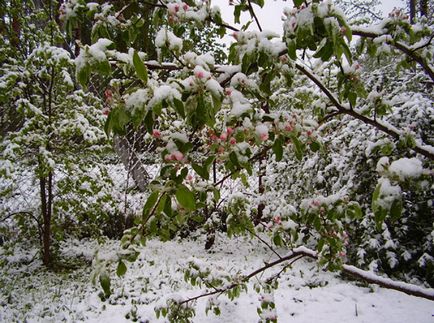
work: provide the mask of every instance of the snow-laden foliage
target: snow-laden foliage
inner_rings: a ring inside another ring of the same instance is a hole
[[[147,198],[132,227],[124,232],[119,251],[114,258],[95,260],[93,280],[102,287],[101,300],[113,301],[116,293],[110,277],[115,263],[117,276],[125,276],[128,263],[137,260],[142,246],[153,236],[165,241],[188,235],[197,229],[207,235],[205,248],[212,248],[218,230],[233,236],[243,235],[262,242],[277,258],[248,274],[231,274],[223,270],[217,272],[205,263],[191,258],[183,267],[184,280],[208,288],[201,296],[187,298],[172,296],[155,308],[156,313],[174,322],[188,322],[195,316],[195,300],[212,295],[205,311],[221,313],[217,296],[224,295],[232,301],[245,292],[251,279],[277,265],[285,264],[281,271],[267,279],[259,279],[255,287],[262,303],[257,311],[262,322],[275,322],[277,318],[274,295],[281,275],[300,257],[314,258],[321,268],[344,273],[415,295],[432,298],[432,291],[394,283],[348,265],[362,266],[376,273],[384,273],[424,285],[432,284],[432,162],[434,155],[432,136],[432,94],[420,86],[433,86],[433,26],[423,17],[413,25],[402,11],[396,10],[375,25],[362,27],[351,24],[342,10],[330,1],[293,1],[294,6],[283,12],[283,36],[265,30],[254,10],[264,5],[263,0],[239,1],[234,5],[234,21],[239,22],[241,11],[251,15],[251,21],[239,29],[223,21],[219,10],[208,1],[173,0],[125,4],[90,4],[82,0],[70,0],[63,3],[60,17],[68,40],[82,34],[76,45],[75,75],[82,88],[105,93],[107,118],[104,129],[108,136],[124,135],[130,129],[146,129],[140,140],[159,169],[147,186]],[[230,29],[233,39],[225,64],[217,64],[213,50],[198,53],[190,38],[196,28],[211,25],[221,36]],[[56,163],[51,148],[39,151],[50,184]],[[27,98],[18,105],[36,116],[41,110]],[[5,151],[11,153],[16,147],[12,144]],[[249,29],[249,23],[255,24],[258,31]],[[55,76],[47,74],[52,84]],[[284,256],[279,248],[287,249]]]

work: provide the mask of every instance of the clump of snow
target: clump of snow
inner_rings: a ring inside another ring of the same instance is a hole
[[[379,179],[380,191],[379,199],[377,202],[380,206],[387,210],[390,209],[391,206],[394,201],[401,198],[401,190],[400,186],[396,185],[392,185],[389,179],[383,177]]]
[[[75,62],[77,69],[78,70],[82,69],[88,64],[93,61],[100,62],[107,60],[106,52],[108,47],[113,43],[111,40],[104,38],[99,38],[97,42],[90,46],[86,45],[84,49],[81,50],[79,55],[76,57]]]
[[[398,177],[402,181],[413,178],[417,178],[421,176],[423,172],[422,162],[416,158],[401,158],[391,163],[389,168],[389,172]]]
[[[154,93],[152,99],[151,99],[148,104],[150,108],[158,104],[164,100],[171,100],[176,99],[180,100],[181,99],[181,95],[178,90],[171,86],[167,85],[163,85],[159,87],[157,87],[154,91]]]
[[[126,97],[125,102],[127,109],[133,110],[137,108],[142,108],[145,106],[149,99],[149,95],[148,90],[144,89],[138,89],[138,90],[130,94]]]
[[[236,90],[231,88],[229,97],[230,101],[232,104],[231,115],[238,117],[251,110],[251,106],[249,102],[244,96],[242,93]]]
[[[264,124],[260,124],[256,126],[255,131],[256,135],[263,141],[267,140],[268,138],[268,127]]]
[[[208,91],[209,91],[215,96],[223,95],[223,89],[219,83],[214,79],[209,79],[206,83],[205,85]]]
[[[376,170],[380,174],[387,170],[387,169],[389,165],[389,158],[385,156],[382,156],[377,163]]]
[[[178,140],[183,143],[187,143],[189,141],[187,135],[184,133],[177,132],[172,134],[171,133],[171,138],[174,139]]]
[[[166,46],[171,50],[177,51],[182,49],[183,40],[175,35],[174,33],[169,30],[168,31],[166,27],[164,27],[158,31],[155,38],[155,46],[159,48],[165,47]]]

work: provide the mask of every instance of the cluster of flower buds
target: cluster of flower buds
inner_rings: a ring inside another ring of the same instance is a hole
[[[389,13],[389,17],[394,19],[401,20],[408,20],[409,18],[409,16],[401,9],[403,8],[395,8]]]
[[[167,154],[164,158],[166,162],[175,161],[183,161],[184,159],[184,154],[182,152],[178,151],[174,151],[174,152]]]
[[[179,21],[179,17],[183,14],[188,11],[190,7],[187,3],[183,2],[179,3],[173,3],[167,4],[167,10],[169,15],[168,18],[169,23],[175,23]]]

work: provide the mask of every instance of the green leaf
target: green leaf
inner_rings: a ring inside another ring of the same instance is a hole
[[[234,9],[234,22],[239,24],[240,23],[240,19],[241,11],[243,7],[242,5],[236,5]]]
[[[183,207],[188,210],[194,210],[196,207],[195,197],[193,193],[185,186],[181,184],[177,190],[175,195],[177,200],[180,204]]]
[[[302,160],[303,156],[303,145],[295,135],[291,135],[291,139],[294,145],[294,150],[296,157],[298,160]]]
[[[109,62],[106,60],[105,60],[96,65],[99,72],[103,75],[110,75],[111,71],[111,67]]]
[[[206,168],[207,167],[202,167],[199,165],[194,163],[193,162],[192,167],[196,172],[197,174],[206,180],[210,179],[209,178],[209,174]]]
[[[111,295],[111,291],[110,287],[111,283],[109,275],[105,272],[105,271],[101,273],[99,277],[99,281],[102,288],[106,297],[108,297]]]
[[[153,113],[152,111],[148,111],[148,112],[145,117],[144,124],[145,122],[146,129],[149,133],[153,133],[152,132],[154,126],[154,122]]]
[[[143,218],[144,218],[148,217],[152,209],[155,205],[157,201],[159,196],[159,192],[154,192],[150,194],[143,208],[143,213],[142,211]]]
[[[292,39],[288,40],[287,41],[288,54],[291,59],[295,60],[297,59],[296,50],[297,48],[296,41]]]
[[[341,47],[345,56],[346,57],[348,62],[351,64],[352,64],[352,55],[350,50],[346,43],[343,40],[341,43]]]
[[[321,58],[321,60],[325,62],[329,60],[331,57],[334,51],[333,44],[329,41],[325,43],[314,55],[315,58]]]
[[[320,145],[318,142],[314,141],[310,144],[310,150],[311,148],[312,152],[315,152],[319,150],[321,146]]]
[[[215,159],[215,156],[211,156],[209,157],[208,157],[205,161],[203,165],[208,169]]]
[[[122,260],[121,259],[118,263],[117,269],[116,272],[118,277],[122,277],[126,272],[127,271],[127,267],[126,266]]]
[[[251,2],[256,4],[262,8],[264,5],[264,0],[251,0]]]
[[[373,203],[377,201],[379,197],[381,188],[381,184],[378,184],[376,187],[376,188],[373,193],[372,201]]]
[[[184,106],[183,102],[175,98],[173,100],[173,106],[176,112],[183,118],[185,118],[185,113]]]
[[[352,219],[361,219],[363,216],[363,214],[360,206],[359,203],[355,202],[350,202],[346,210],[346,215]]]
[[[390,215],[393,221],[395,221],[399,219],[400,218],[402,213],[403,207],[401,199],[397,199],[393,201],[393,202],[390,209]]]
[[[297,7],[301,6],[303,4],[304,0],[293,0],[294,6]]]
[[[148,80],[148,74],[146,66],[140,58],[136,50],[135,49],[133,56],[133,65],[134,65],[137,76],[141,79],[145,86],[147,84]]]
[[[233,165],[238,168],[242,168],[241,167],[239,163],[238,158],[235,152],[231,152],[229,155],[229,158]]]
[[[89,65],[86,64],[84,67],[78,70],[77,77],[80,84],[84,87],[86,87],[90,76],[90,69]]]
[[[220,196],[220,191],[216,188],[214,188],[213,192],[214,200],[216,203],[220,200],[221,194]]]
[[[276,157],[276,161],[278,161],[282,160],[283,156],[283,145],[282,138],[280,137],[278,137],[275,141],[272,147],[272,149]]]

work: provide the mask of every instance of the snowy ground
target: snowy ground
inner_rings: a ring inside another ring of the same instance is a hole
[[[219,237],[211,251],[204,251],[204,241],[199,238],[164,243],[153,240],[144,248],[137,262],[129,266],[126,276],[122,279],[113,279],[114,294],[104,303],[98,296],[100,290],[90,284],[91,268],[86,265],[72,271],[60,273],[45,272],[37,259],[24,266],[20,261],[32,258],[31,252],[22,250],[20,257],[0,254],[0,259],[7,259],[9,263],[0,275],[0,322],[74,322],[78,321],[93,322],[128,322],[127,316],[136,317],[142,322],[159,322],[154,315],[154,307],[175,292],[182,296],[195,296],[203,291],[184,282],[181,268],[188,258],[193,256],[207,262],[214,267],[247,274],[275,257],[271,252],[255,241],[249,242],[241,238],[233,239]],[[279,322],[401,322],[434,323],[434,302],[373,286],[361,287],[354,282],[346,281],[336,275],[319,270],[314,262],[301,260],[282,276],[279,289],[274,294]],[[259,305],[258,294],[251,289],[233,303],[222,297],[221,315],[205,314],[206,298],[197,303],[197,314],[193,322],[259,322],[256,309]],[[62,250],[64,256],[74,260],[79,256],[83,259],[92,260],[97,249],[101,258],[110,258],[116,253],[117,243],[110,241],[100,246],[94,241],[69,241]],[[263,278],[269,277],[273,271],[264,273]]]

